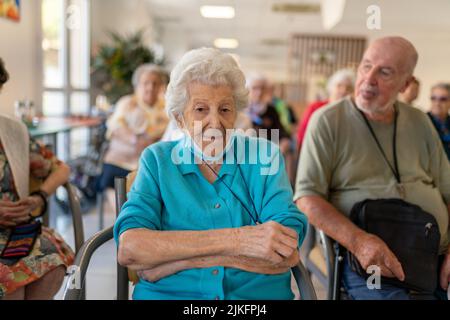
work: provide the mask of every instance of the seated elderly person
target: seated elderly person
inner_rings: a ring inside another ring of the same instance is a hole
[[[275,107],[272,103],[272,96],[267,97],[267,87],[269,84],[268,79],[262,74],[255,73],[249,76],[247,80],[247,86],[249,90],[249,102],[245,110],[252,122],[254,128],[258,134],[264,134],[264,130],[267,130],[267,139],[272,139],[271,133],[278,132],[279,145],[283,155],[287,156],[290,152],[290,135],[286,130]]]
[[[29,138],[26,126],[22,123],[10,118],[0,115],[0,299],[8,300],[51,299],[58,291],[64,279],[66,268],[71,265],[74,257],[73,251],[55,231],[46,227],[41,227],[39,222],[35,221],[36,217],[45,213],[47,205],[47,197],[68,180],[70,172],[69,167],[60,161],[45,147]],[[8,76],[0,58],[0,88],[8,80]]]
[[[99,181],[98,190],[102,191],[109,187],[114,187],[114,176],[125,176],[130,172],[137,169],[137,167],[140,155],[147,146],[159,140],[162,136],[166,128],[168,121],[163,104],[158,98],[164,84],[164,72],[160,67],[150,64],[144,64],[137,68],[133,75],[132,81],[134,88],[134,94],[123,97],[117,102],[116,110],[107,123],[108,130],[106,135],[110,142],[108,150],[105,155],[103,171],[102,175]]]
[[[431,99],[431,106],[430,110],[428,114],[431,120],[439,135],[448,159],[450,160],[450,117],[449,113],[450,107],[450,84],[446,83],[438,83],[432,87],[430,99]]]
[[[267,140],[236,134],[233,129],[238,111],[246,106],[248,95],[243,74],[232,57],[215,49],[203,48],[186,53],[173,70],[166,95],[166,109],[184,131],[184,139],[172,142],[160,142],[147,148],[141,157],[137,175],[114,228],[114,236],[119,248],[118,259],[120,264],[138,272],[140,279],[134,290],[133,299],[292,299],[290,268],[299,262],[298,248],[304,237],[307,224],[305,216],[299,212],[292,200],[293,194],[285,172],[283,159],[277,146]]]
[[[450,165],[436,131],[427,116],[421,111],[397,101],[397,94],[405,90],[411,80],[418,58],[418,53],[409,41],[400,37],[386,37],[375,40],[367,49],[358,68],[354,97],[348,97],[316,112],[312,117],[300,155],[295,197],[299,209],[305,212],[313,225],[343,246],[354,258],[343,260],[342,284],[352,299],[400,300],[416,298],[417,291],[435,294],[427,298],[447,299],[446,294],[450,280],[450,243],[449,235],[450,189]],[[385,200],[394,200],[410,209],[407,216],[401,207],[384,206],[376,211],[377,215],[364,226],[358,218],[361,212],[359,204],[368,201],[375,203],[389,203]],[[382,276],[379,287],[371,291],[366,278],[367,272],[372,266],[377,268]],[[434,221],[423,225],[416,217],[411,217],[412,212],[419,218],[418,207],[427,212],[427,221]],[[432,243],[428,242],[429,229],[433,229]],[[428,283],[417,285],[417,277]],[[381,225],[385,228],[374,231],[374,226]],[[383,218],[380,214],[388,213],[391,217]],[[418,254],[428,255],[423,259],[417,258]],[[422,272],[427,266],[433,266],[426,272]],[[407,234],[404,228],[409,226]]]
[[[301,121],[297,131],[297,146],[300,151],[303,142],[308,125],[310,119],[314,112],[327,105],[340,100],[351,94],[354,88],[355,74],[353,70],[349,69],[340,69],[333,74],[328,80],[326,89],[328,94],[328,99],[324,100],[316,101],[308,105],[303,113]]]

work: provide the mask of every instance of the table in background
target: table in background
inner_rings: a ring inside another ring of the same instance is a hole
[[[96,127],[102,124],[103,119],[100,117],[87,117],[70,116],[66,117],[41,117],[37,126],[28,128],[31,137],[39,139],[46,137],[48,138],[56,155],[58,155],[57,148],[57,136],[61,133],[69,133],[71,130],[81,128],[89,128]],[[70,160],[70,147],[69,138],[67,134],[67,140],[65,144],[66,152],[63,154],[67,155],[67,159],[61,159],[64,160]]]
[[[74,129],[85,128],[92,128],[97,127],[103,124],[104,119],[100,117],[87,117],[69,116],[67,117],[40,117],[37,126],[27,128],[31,137],[36,139],[43,140],[44,143],[52,145],[52,150],[58,158],[64,161],[70,161],[70,136],[68,133]],[[44,217],[44,223],[53,227],[56,225],[56,217],[50,213],[55,206],[55,198],[52,196],[50,200],[49,211]],[[66,159],[62,158],[58,152],[58,134],[65,134],[64,155],[66,155]],[[57,194],[56,197],[61,198]]]

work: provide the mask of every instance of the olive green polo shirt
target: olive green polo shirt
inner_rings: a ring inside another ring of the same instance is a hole
[[[327,200],[345,215],[349,216],[352,206],[356,203],[365,199],[390,198],[402,198],[398,190],[396,178],[384,159],[361,114],[349,97],[317,111],[311,118],[300,155],[294,200],[309,195],[318,195]],[[395,106],[398,112],[397,127],[397,154],[399,169],[405,192],[404,200],[418,205],[424,210],[434,215],[438,223],[441,236],[441,253],[448,248],[449,215],[446,204],[450,202],[450,165],[436,131],[428,117],[422,111],[396,101]],[[376,135],[388,159],[393,167],[393,131],[394,123],[388,124],[370,121]]]

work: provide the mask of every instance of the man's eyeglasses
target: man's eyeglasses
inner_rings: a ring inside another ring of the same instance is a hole
[[[445,102],[449,101],[450,99],[450,97],[446,96],[431,96],[430,98],[432,101]]]

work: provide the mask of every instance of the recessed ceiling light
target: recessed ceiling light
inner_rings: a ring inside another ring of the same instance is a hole
[[[201,15],[206,18],[230,19],[234,18],[235,14],[235,11],[233,7],[229,6],[201,6],[200,9]]]
[[[223,49],[234,49],[238,47],[239,45],[239,43],[237,39],[231,38],[218,38],[214,40],[214,43],[215,47]]]

